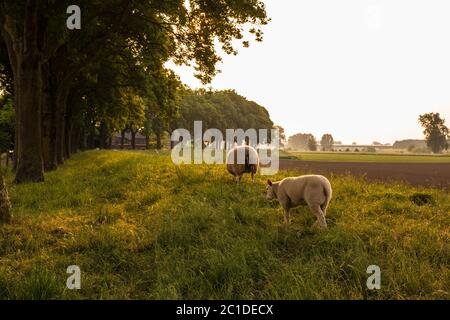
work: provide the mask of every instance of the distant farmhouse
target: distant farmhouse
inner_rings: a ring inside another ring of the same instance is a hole
[[[333,151],[340,152],[377,152],[377,150],[384,150],[393,149],[392,145],[388,144],[370,145],[362,145],[354,144],[350,145],[338,144],[334,144],[333,147]]]

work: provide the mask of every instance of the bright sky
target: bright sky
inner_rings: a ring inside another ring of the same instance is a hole
[[[265,29],[264,43],[252,43],[249,49],[241,49],[238,56],[225,56],[220,67],[222,71],[209,86],[215,89],[232,89],[267,108],[274,122],[284,127],[288,135],[300,132],[314,134],[318,139],[325,133],[332,133],[335,139],[348,143],[356,142],[369,144],[373,142],[392,143],[396,140],[412,138],[423,139],[422,130],[417,121],[419,114],[427,112],[440,112],[450,124],[450,0],[265,0],[268,14],[273,20]],[[183,82],[194,88],[202,86],[193,76],[193,71],[186,67],[175,67]]]

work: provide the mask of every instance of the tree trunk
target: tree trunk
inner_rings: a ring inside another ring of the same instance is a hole
[[[150,149],[150,135],[148,133],[145,135],[146,147],[145,147],[147,150]]]
[[[19,96],[18,94],[18,87],[19,86],[15,85],[15,90],[17,93],[15,93],[14,107],[15,109],[15,126],[14,147],[13,168],[14,173],[15,172],[17,171],[17,156],[19,153],[19,138],[18,140],[19,135],[18,135],[20,119],[20,111],[18,107]]]
[[[124,147],[125,137],[126,130],[122,130],[121,133],[121,148],[123,151]]]
[[[161,133],[160,131],[156,131],[155,133],[156,137],[156,147],[158,150],[162,149]]]
[[[74,105],[71,103],[69,104],[68,100],[69,94],[69,90],[67,90],[66,101],[66,108],[67,110],[65,118],[65,135],[64,146],[65,144],[64,151],[64,155],[66,159],[69,159],[72,153],[72,140],[74,127],[73,114]]]
[[[77,153],[80,145],[81,130],[79,126],[75,126],[72,130],[71,147],[71,153],[73,154]]]
[[[0,221],[3,222],[9,223],[11,220],[11,206],[8,193],[2,172],[0,172]]]
[[[71,147],[72,129],[72,124],[70,120],[66,120],[65,137],[64,135],[65,140],[64,145],[64,155],[65,159],[69,159],[71,155]]]
[[[92,120],[88,128],[89,131],[87,135],[87,147],[88,149],[92,149],[96,147],[95,142],[95,126]]]
[[[52,84],[50,79],[49,72],[49,66],[44,64],[43,69],[43,85],[42,120],[42,146],[44,165],[44,171],[50,171],[55,170],[57,167],[55,143],[56,136],[55,119],[55,107],[54,92]]]
[[[102,121],[100,127],[100,132],[99,136],[100,148],[102,149],[106,149],[107,145],[107,137],[108,133],[107,126],[104,121]]]
[[[14,18],[8,15],[3,15],[2,28],[2,36],[7,48],[9,58],[13,72],[15,95],[15,102],[17,114],[16,131],[16,153],[17,165],[15,181],[18,183],[27,182],[38,182],[44,180],[41,141],[41,120],[42,86],[42,74],[41,69],[42,63],[39,48],[42,39],[39,39],[38,8],[38,4],[36,1],[28,0],[25,5],[25,10],[23,28],[23,35],[17,30],[18,23]]]
[[[131,131],[131,147],[134,151],[136,149],[136,145],[135,140],[136,132],[138,131],[132,130]]]
[[[66,107],[68,92],[68,88],[64,86],[60,86],[57,90],[56,95],[56,118],[55,116],[56,122],[56,157],[58,165],[64,164],[64,159],[66,154],[65,149],[66,143],[65,145],[66,121]]]
[[[80,142],[78,146],[82,151],[88,150],[87,149],[87,130],[84,126],[80,134]]]
[[[42,152],[41,143],[41,120],[42,85],[41,66],[37,55],[30,53],[24,56],[22,62],[19,67],[18,79],[20,88],[20,98],[18,105],[20,116],[20,122],[18,130],[19,153],[17,156],[17,168],[15,181],[18,183],[29,182],[39,182],[44,181]]]

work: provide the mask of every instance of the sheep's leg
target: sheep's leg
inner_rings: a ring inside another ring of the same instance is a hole
[[[326,229],[327,227],[325,216],[320,206],[321,205],[309,205],[310,209],[317,219],[317,223],[318,223],[320,227]]]
[[[289,225],[290,221],[289,220],[290,212],[290,208],[285,207],[284,210],[285,212],[284,217],[284,221],[285,225]]]
[[[326,217],[328,205],[329,205],[330,199],[328,199],[330,198],[326,199],[324,204],[321,205],[321,208],[325,217]]]
[[[323,206],[320,206],[323,213],[324,217],[326,217],[326,213],[327,207],[326,205],[321,205]]]
[[[255,183],[255,173],[253,172],[252,171],[251,176],[252,182]]]
[[[278,200],[284,210],[285,214],[284,215],[284,221],[285,225],[289,225],[290,221],[289,220],[290,211],[291,207],[290,199],[282,192],[279,192],[277,195]]]

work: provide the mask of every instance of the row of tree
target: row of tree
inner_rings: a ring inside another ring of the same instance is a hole
[[[193,90],[186,88],[182,88],[177,91],[177,102],[176,111],[166,123],[160,119],[156,120],[148,117],[148,110],[143,103],[133,103],[131,97],[129,102],[123,101],[124,104],[136,105],[128,108],[135,113],[133,125],[125,126],[121,132],[122,136],[122,147],[127,131],[131,133],[131,148],[136,149],[135,137],[138,132],[146,137],[146,143],[148,149],[151,134],[155,135],[156,149],[162,148],[162,137],[164,133],[170,134],[175,130],[181,128],[189,130],[193,136],[195,121],[202,121],[202,125],[204,130],[212,128],[220,130],[225,135],[226,129],[241,129],[246,130],[251,128],[262,129],[270,129],[275,128],[267,110],[263,107],[254,102],[249,100],[232,90],[217,91]],[[112,139],[110,134],[107,139]]]
[[[273,128],[273,123],[267,110],[263,107],[252,101],[247,100],[246,98],[237,94],[234,90],[216,91],[209,91],[199,90],[195,91],[187,90],[183,96],[180,106],[180,115],[172,124],[172,130],[179,128],[184,128],[193,132],[194,121],[202,119],[204,128],[213,128],[221,130],[224,134],[226,129],[241,129],[246,130],[251,128],[260,129],[269,129]]]
[[[84,149],[91,147],[107,148],[112,146],[112,138],[118,133],[111,131],[115,128],[122,126],[121,132],[123,146],[126,133],[129,132],[131,137],[131,148],[136,149],[136,133],[146,136],[147,149],[150,145],[151,135],[155,137],[156,146],[159,150],[162,146],[162,137],[164,133],[170,134],[176,129],[181,128],[188,129],[193,135],[193,126],[195,121],[202,120],[204,129],[215,128],[220,130],[225,134],[225,129],[242,129],[246,130],[250,128],[265,129],[279,128],[281,135],[280,139],[284,139],[284,129],[279,126],[274,126],[269,114],[265,108],[252,101],[238,94],[234,90],[216,91],[193,90],[180,86],[176,89],[172,89],[175,96],[171,101],[177,101],[177,105],[173,107],[174,111],[172,117],[164,122],[164,118],[158,119],[142,98],[136,95],[125,94],[120,102],[123,108],[115,126],[106,126],[106,121],[101,122],[98,128],[93,127],[95,131],[84,140],[73,143]],[[12,96],[0,96],[0,149],[2,153],[9,151],[14,145],[14,112]],[[109,119],[114,121],[114,115]]]
[[[288,138],[288,147],[292,149],[301,150],[317,151],[319,147],[318,143],[316,139],[313,134],[307,133],[298,133]],[[334,140],[333,136],[330,134],[324,134],[320,141],[321,151],[333,151]]]
[[[259,42],[262,38],[260,27],[268,22],[264,5],[260,0],[237,1],[231,0],[150,1],[132,0],[78,0],[82,14],[81,30],[70,30],[67,26],[67,9],[71,1],[55,0],[2,0],[0,4],[0,78],[4,101],[14,106],[15,114],[14,127],[15,179],[16,183],[44,181],[43,171],[54,169],[78,149],[107,145],[112,133],[125,130],[151,132],[157,135],[173,125],[180,99],[178,95],[180,83],[176,76],[163,66],[169,59],[181,64],[192,64],[197,72],[197,77],[207,84],[217,72],[216,65],[221,60],[216,51],[217,42],[222,44],[222,49],[229,54],[237,53],[233,43],[235,39],[240,39],[244,47],[249,45],[244,38],[244,27],[250,26],[247,31]]]

